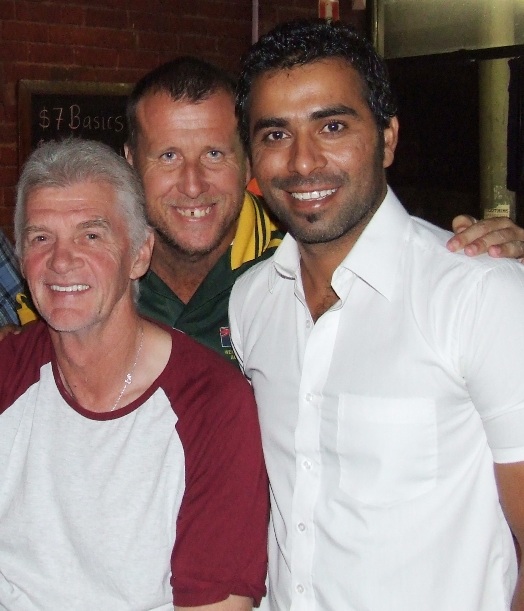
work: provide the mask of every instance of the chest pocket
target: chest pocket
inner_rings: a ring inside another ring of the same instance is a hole
[[[337,451],[340,464],[340,488],[347,494],[363,503],[380,506],[395,504],[412,499],[430,491],[436,485],[437,465],[437,427],[434,401],[426,398],[389,399],[349,395],[342,395],[339,399],[338,414]]]

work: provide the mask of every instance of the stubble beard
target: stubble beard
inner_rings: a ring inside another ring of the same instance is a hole
[[[203,247],[192,247],[188,244],[181,243],[176,237],[164,221],[157,222],[148,215],[148,221],[150,225],[154,230],[159,242],[177,258],[195,262],[205,258],[216,251],[223,242],[225,238],[233,229],[238,219],[238,215],[234,216],[230,219],[225,219],[218,228],[213,240],[207,245]]]
[[[383,187],[382,182],[376,181],[375,185],[363,194],[351,194],[351,201],[344,201],[335,217],[327,221],[323,212],[311,213],[301,217],[302,221],[298,220],[296,216],[284,206],[279,203],[276,199],[269,197],[268,204],[274,213],[297,242],[305,244],[316,244],[332,242],[350,233],[360,226],[362,222],[373,214],[380,204]],[[350,178],[344,173],[337,177],[337,183],[339,189],[350,184]]]
[[[323,212],[307,214],[301,218],[306,221],[307,225],[302,222],[297,222],[297,217],[269,193],[267,200],[268,205],[276,216],[297,242],[305,244],[318,244],[331,242],[351,233],[364,222],[368,222],[382,202],[385,185],[384,180],[383,160],[384,156],[383,147],[383,135],[375,149],[374,162],[367,175],[351,193],[351,185],[356,181],[351,179],[348,173],[342,171],[337,174],[319,174],[306,177],[294,176],[282,179],[277,177],[271,180],[272,187],[278,190],[291,191],[295,188],[310,187],[312,191],[327,184],[338,189],[349,187],[349,200],[343,202],[333,219],[325,221]]]

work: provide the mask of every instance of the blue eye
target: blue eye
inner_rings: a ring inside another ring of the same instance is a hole
[[[214,161],[222,159],[224,155],[222,151],[215,149],[214,149],[207,152],[207,157]]]

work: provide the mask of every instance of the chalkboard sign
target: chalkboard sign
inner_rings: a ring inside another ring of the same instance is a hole
[[[20,80],[19,85],[19,159],[20,168],[31,151],[44,141],[72,136],[101,141],[109,145],[119,153],[123,155],[123,146],[127,138],[125,115],[126,99],[133,85],[121,83],[66,82],[35,80]]]

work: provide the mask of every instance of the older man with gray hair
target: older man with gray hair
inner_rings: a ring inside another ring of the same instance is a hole
[[[197,608],[208,611],[245,611],[263,595],[266,564],[267,486],[255,406],[249,385],[233,366],[176,330],[167,330],[139,316],[135,306],[135,285],[149,265],[154,237],[145,219],[143,189],[132,167],[105,145],[81,140],[46,143],[31,155],[19,181],[15,218],[15,233],[21,267],[42,320],[24,334],[8,336],[0,347],[0,609],[146,610]]]

